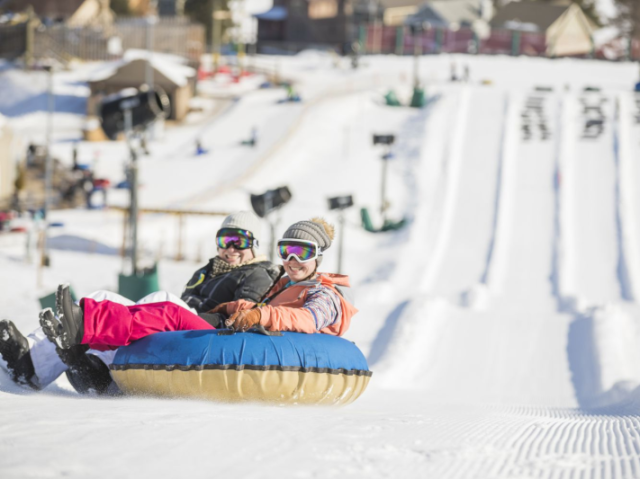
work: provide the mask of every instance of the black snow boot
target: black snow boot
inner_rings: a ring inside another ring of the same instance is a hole
[[[59,285],[56,294],[56,310],[60,323],[58,344],[61,348],[66,349],[76,345],[81,344],[84,333],[83,311],[80,306],[76,305],[72,299],[68,284],[63,285]]]
[[[25,386],[35,390],[39,390],[36,379],[34,367],[31,357],[28,341],[11,321],[3,319],[0,323],[0,355],[7,364],[7,370],[11,379],[18,385]]]
[[[103,395],[108,393],[112,380],[108,367],[96,356],[92,354],[87,354],[88,346],[84,345],[77,345],[67,349],[56,348],[59,357],[68,367],[66,374],[69,381],[76,391],[81,394],[92,394]]]
[[[59,346],[60,335],[62,334],[62,325],[55,316],[51,308],[46,308],[39,313],[39,322],[45,334],[50,341]]]

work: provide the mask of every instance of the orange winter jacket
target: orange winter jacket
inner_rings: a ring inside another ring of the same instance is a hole
[[[337,287],[350,288],[348,276],[328,273],[319,273],[315,279],[293,284],[285,288],[290,279],[284,276],[274,285],[267,295],[268,304],[261,303],[257,305],[260,309],[261,315],[260,324],[269,330],[280,331],[291,331],[307,333],[313,333],[318,332],[333,335],[341,336],[348,330],[352,316],[358,311],[351,303],[346,300],[342,293]],[[310,310],[303,308],[309,289],[316,287],[319,283],[337,293],[341,304],[341,320],[316,332],[315,320]],[[240,310],[253,309],[257,304],[244,300],[239,300],[226,304],[226,314],[231,315]]]

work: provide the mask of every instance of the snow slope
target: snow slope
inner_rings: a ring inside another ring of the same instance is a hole
[[[326,197],[349,193],[379,221],[380,149],[371,144],[371,133],[395,133],[397,138],[387,184],[392,219],[407,218],[407,228],[375,236],[360,229],[357,207],[346,212],[344,270],[351,275],[359,311],[347,336],[363,350],[374,372],[370,388],[354,405],[341,409],[271,407],[143,398],[109,399],[78,397],[63,377],[39,395],[21,391],[0,373],[1,477],[150,477],[231,475],[239,477],[442,477],[453,478],[574,477],[611,478],[640,476],[640,348],[638,219],[640,173],[635,160],[640,156],[640,106],[629,91],[637,73],[634,65],[585,61],[492,57],[438,56],[421,58],[421,73],[426,82],[430,105],[421,110],[384,107],[380,98],[390,87],[407,99],[412,62],[407,58],[367,57],[358,72],[326,55],[309,52],[290,58],[259,58],[265,65],[276,61],[283,75],[294,80],[305,101],[298,105],[277,104],[283,90],[244,92],[239,101],[226,104],[218,117],[167,131],[140,163],[142,205],[227,210],[250,207],[248,194],[287,184],[293,192],[293,201],[279,212],[278,234],[293,221],[319,214],[337,220],[327,209]],[[24,236],[0,236],[0,302],[3,314],[27,332],[36,325],[37,297],[69,280],[80,295],[102,288],[114,289],[122,262],[118,255],[122,218],[116,211],[54,211],[51,215],[66,225],[52,233],[52,267],[43,272],[43,286],[36,288],[37,268],[28,258]],[[194,269],[214,252],[211,239],[221,219],[187,219],[187,262],[174,262],[175,218],[149,214],[141,220],[141,239],[147,258],[160,255],[161,288],[178,293]],[[127,156],[122,144],[79,144],[81,155],[98,157],[97,170],[118,182]],[[8,101],[9,121],[26,131],[37,132],[39,116]],[[10,84],[27,103],[42,90],[19,90],[20,71],[0,71],[0,86]],[[472,80],[469,84],[447,83],[450,62],[470,65]],[[602,132],[585,139],[585,98],[602,108],[588,111],[589,119],[604,117]],[[238,145],[255,125],[261,141],[255,150]],[[65,132],[55,147],[59,158],[70,162],[71,151]],[[68,80],[81,88],[85,70],[56,79],[62,92]],[[326,271],[338,268],[334,247],[322,263]],[[193,155],[197,137],[211,152],[201,158]],[[114,194],[110,201],[120,203],[127,199]]]

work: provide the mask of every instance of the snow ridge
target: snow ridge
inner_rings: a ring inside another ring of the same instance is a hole
[[[508,258],[511,229],[511,218],[513,211],[514,180],[516,173],[516,153],[518,128],[518,110],[520,103],[513,94],[508,94],[505,99],[505,112],[503,122],[503,133],[498,174],[499,178],[495,201],[492,239],[487,254],[486,268],[480,280],[481,283],[487,285],[494,294],[501,291],[507,266],[506,262]]]
[[[449,240],[455,207],[455,203],[458,199],[458,183],[465,135],[468,118],[467,112],[469,107],[470,91],[468,87],[464,87],[459,94],[456,117],[453,129],[447,145],[446,161],[444,174],[446,183],[442,217],[438,230],[438,237],[431,255],[431,260],[422,282],[421,289],[427,291],[431,290],[442,265],[445,249]]]

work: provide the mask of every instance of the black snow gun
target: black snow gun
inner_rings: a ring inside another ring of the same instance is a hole
[[[99,109],[99,114],[104,132],[109,139],[115,140],[120,133],[128,131],[130,132],[142,130],[151,123],[168,115],[170,107],[169,98],[161,88],[148,89],[144,86],[139,89],[133,88],[127,88],[104,98]]]

